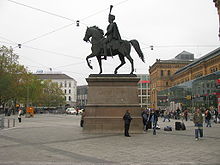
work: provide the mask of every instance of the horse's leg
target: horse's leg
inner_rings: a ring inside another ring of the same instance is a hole
[[[114,73],[117,74],[117,70],[122,66],[125,64],[125,59],[123,55],[121,54],[119,54],[119,58],[121,62],[121,64],[115,69]]]
[[[102,61],[101,56],[96,56],[99,64],[100,69],[100,73],[99,74],[103,73],[102,72],[102,63],[101,59]]]
[[[130,55],[130,52],[127,56],[126,54],[126,58],[130,61],[131,65],[131,70],[130,74],[133,74],[134,70],[134,67],[133,60]]]
[[[91,58],[95,56],[94,54],[91,54],[86,57],[87,64],[91,70],[92,69],[94,68],[90,65],[89,58]]]
[[[125,41],[123,47],[124,47],[121,51],[122,54],[130,61],[131,65],[131,70],[130,74],[133,74],[134,70],[134,65],[132,57],[130,55],[131,50],[131,46],[129,42],[127,41]]]

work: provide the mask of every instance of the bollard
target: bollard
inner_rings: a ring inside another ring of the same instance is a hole
[[[0,118],[0,128],[3,129],[4,127],[4,118]]]
[[[15,119],[13,117],[13,127],[15,127]]]
[[[10,119],[8,119],[8,128],[10,128]]]

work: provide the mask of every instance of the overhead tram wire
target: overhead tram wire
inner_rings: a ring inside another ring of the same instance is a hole
[[[46,36],[58,31],[73,25],[75,23],[70,23],[72,24],[68,24],[64,26],[58,28],[54,30],[41,35],[30,40],[26,41],[20,44],[22,44],[22,45],[33,41]],[[18,47],[17,45],[15,48]]]
[[[60,30],[68,27],[76,23],[77,20],[73,19],[60,15],[44,10],[34,7],[21,3],[11,0],[8,0],[9,2],[14,3],[18,5],[25,6],[23,7],[31,8],[31,9],[46,13],[50,15],[51,15],[61,18],[74,22],[74,23],[69,24],[62,27],[54,30],[50,32],[43,34],[38,37],[36,37],[30,40],[26,41],[23,43],[20,44],[25,44],[29,42],[33,41],[45,36],[53,33]],[[81,21],[91,17],[96,15],[109,9],[110,8],[106,8],[106,9],[101,10],[92,14],[81,19],[79,19],[81,25],[82,24],[87,27],[88,27],[88,25]],[[122,4],[128,1],[129,0],[125,0],[123,1],[122,1],[118,3],[114,4],[114,6],[117,6]],[[17,45],[15,48],[18,47]]]
[[[52,68],[45,65],[30,59],[31,58],[29,58],[25,56],[19,56],[26,59],[30,61],[31,62],[35,63],[44,67],[45,68]]]
[[[38,48],[33,47],[24,45],[24,47],[25,47],[36,50],[49,53],[59,55],[68,57],[76,59],[85,60],[83,58],[79,57],[74,57],[70,55],[65,54],[52,51]]]
[[[182,47],[194,47],[192,48],[201,47],[219,47],[219,45],[150,45],[142,48],[143,49],[148,49],[148,48],[152,50],[151,46],[155,49],[156,48],[167,48]]]
[[[1,38],[15,44],[17,44],[17,43],[11,40],[1,36],[0,37]]]
[[[36,50],[44,52],[58,55],[63,56],[64,56],[76,59],[84,60],[84,58],[78,57],[74,57],[70,55],[62,53],[52,51],[38,48],[25,45],[23,45],[24,47]],[[0,41],[0,42],[9,44],[10,45],[14,44],[12,43],[16,44],[17,44],[17,43],[11,40],[7,39],[7,40],[11,42],[9,43],[10,42]],[[6,39],[6,38],[0,36],[0,38],[2,38]]]
[[[76,20],[69,18],[68,18],[64,16],[59,15],[51,12],[49,12],[45,10],[44,10],[34,7],[21,3],[11,0],[8,0],[8,1],[19,5],[33,9],[41,12],[47,13],[47,14],[62,18],[70,21],[75,22]]]

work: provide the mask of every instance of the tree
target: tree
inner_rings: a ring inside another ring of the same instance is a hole
[[[13,97],[13,88],[14,79],[13,74],[19,71],[17,69],[18,63],[18,57],[15,53],[14,55],[12,48],[8,49],[7,47],[3,46],[0,49],[0,105],[3,105],[4,108],[5,103],[9,102]]]
[[[39,96],[38,100],[36,100],[34,104],[39,105],[45,106],[48,107],[52,107],[59,106],[65,104],[65,101],[63,92],[60,88],[57,83],[54,83],[50,80],[44,80],[46,81],[42,81],[43,89],[43,93]]]
[[[18,55],[14,54],[12,48],[8,48],[3,45],[0,49],[0,106],[5,106],[5,104],[10,104],[15,106],[17,102],[27,106],[34,105],[55,106],[63,105],[65,103],[64,99],[64,95],[62,91],[58,86],[59,85],[50,81],[42,81],[32,74],[28,72],[26,68],[22,65],[19,65],[18,60]]]

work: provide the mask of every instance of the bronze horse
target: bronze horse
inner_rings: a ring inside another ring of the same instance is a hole
[[[109,48],[108,47],[107,56],[113,56],[118,55],[120,60],[121,60],[121,64],[115,69],[114,73],[117,74],[118,69],[125,64],[125,57],[130,61],[131,65],[131,70],[130,74],[133,74],[134,70],[134,67],[133,60],[130,55],[131,48],[131,44],[132,45],[143,62],[145,62],[144,60],[144,56],[140,48],[139,44],[137,40],[129,40],[131,41],[124,40],[116,41],[116,40],[112,42],[115,42],[117,44],[111,44],[117,46],[111,46],[111,49]],[[91,27],[87,27],[87,29],[84,37],[83,40],[87,42],[89,41],[92,45],[92,53],[86,57],[86,59],[88,66],[92,69],[94,68],[90,65],[89,58],[96,57],[98,61],[100,69],[100,75],[102,72],[102,61],[101,61],[104,57],[106,60],[106,56],[103,56],[103,45],[104,35],[103,30],[99,29],[97,26],[93,26]],[[91,37],[91,42],[90,40]]]

